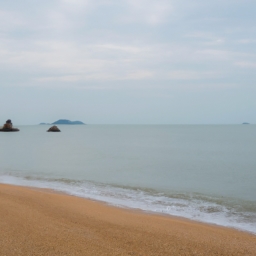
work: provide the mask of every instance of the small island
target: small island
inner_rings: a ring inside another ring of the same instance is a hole
[[[84,123],[80,121],[72,121],[65,119],[59,119],[59,120],[52,123],[53,124],[58,124],[73,125],[84,125]]]
[[[241,124],[245,125],[248,125],[250,123],[247,122],[245,122]]]
[[[86,124],[80,121],[72,121],[65,119],[59,119],[59,120],[52,123],[51,124],[50,123],[40,123],[40,125],[49,125],[53,124],[54,125],[84,125]]]

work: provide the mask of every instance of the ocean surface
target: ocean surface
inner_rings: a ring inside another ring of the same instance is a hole
[[[11,133],[0,133],[0,183],[47,188],[86,198],[102,201],[116,206],[139,209],[151,212],[183,217],[203,222],[211,223],[247,231],[256,234],[256,125],[73,125],[59,125],[60,133],[47,133],[48,125],[38,125],[36,126],[17,126],[21,132]]]

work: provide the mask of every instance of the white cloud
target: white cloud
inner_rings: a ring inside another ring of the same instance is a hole
[[[241,61],[233,63],[237,66],[241,67],[242,68],[250,68],[255,69],[256,67],[256,60],[255,62],[247,61]]]
[[[93,81],[146,80],[178,80],[182,81],[221,78],[225,71],[227,75],[234,68],[234,64],[240,67],[255,68],[254,57],[244,48],[228,48],[230,42],[239,42],[243,44],[253,43],[253,39],[239,39],[231,37],[228,33],[197,23],[189,24],[190,20],[187,16],[183,16],[184,10],[180,2],[172,0],[125,0],[118,2],[111,0],[100,0],[96,2],[91,0],[58,0],[48,2],[44,9],[38,11],[39,16],[35,15],[32,10],[10,11],[0,10],[0,17],[0,64],[3,69],[28,74],[28,79],[35,79],[42,84],[51,81],[57,81],[69,83],[77,83],[83,81]],[[179,16],[180,20],[173,25],[168,23],[175,16]],[[197,1],[196,5],[192,4],[186,11],[196,9],[201,3]],[[16,32],[12,32],[12,28],[24,28]],[[126,23],[120,23],[120,15]],[[106,7],[106,18],[103,7]],[[139,22],[140,29],[136,31]],[[250,38],[245,36],[244,34],[242,38]]]
[[[108,50],[121,51],[134,54],[139,53],[141,50],[141,48],[129,45],[125,45],[109,44],[104,44],[100,45],[96,45],[94,46],[100,49],[98,50]]]
[[[211,71],[206,72],[204,71],[200,71],[182,70],[174,70],[176,71],[172,71],[168,72],[167,77],[172,80],[197,80],[214,78],[218,77],[219,78],[221,74],[219,72]]]
[[[175,66],[182,64],[192,65],[195,63],[203,63],[209,60],[220,61],[233,59],[233,55],[229,52],[207,49],[198,51],[192,48],[177,45],[159,44],[150,44],[146,45],[142,44],[119,44],[115,43],[97,44],[80,44],[80,42],[56,40],[35,40],[30,48],[22,47],[15,49],[15,42],[9,41],[0,44],[0,66],[13,70],[13,72],[20,70],[25,74],[30,74],[31,78],[41,83],[52,82],[56,81],[70,83],[74,83],[84,81],[96,81],[141,80],[194,80],[211,79],[222,76],[218,69],[207,71],[210,69],[197,70],[193,67],[176,69]]]
[[[255,44],[256,43],[256,39],[240,39],[236,41],[240,44]]]
[[[100,71],[96,73],[84,72],[83,74],[65,75],[59,76],[41,77],[34,79],[34,81],[41,82],[75,82],[96,81],[112,81],[135,80],[139,80],[148,79],[153,77],[153,75],[150,71],[144,70],[139,70],[135,72],[130,72],[128,71],[123,74]]]
[[[8,32],[9,31],[16,28],[19,28],[25,25],[26,23],[25,19],[17,11],[13,11],[1,10],[0,8],[0,31]]]
[[[169,16],[172,12],[173,11],[173,7],[170,1],[164,0],[160,0],[156,1],[152,0],[127,0],[126,2],[129,7],[127,16],[123,17],[123,20],[127,22],[135,23],[140,22],[146,23],[151,25],[155,25],[166,22]]]
[[[216,46],[224,44],[226,40],[222,37],[216,35],[212,33],[201,31],[194,31],[196,32],[189,33],[184,36],[184,38],[194,39],[195,40],[199,43],[210,46]]]
[[[81,7],[86,6],[90,3],[88,2],[92,2],[89,0],[60,0],[60,3],[65,4],[71,8],[75,6],[76,7]]]
[[[209,49],[204,49],[202,50],[196,50],[195,55],[196,55],[202,60],[221,60],[225,61],[226,60],[230,60],[230,59],[233,55],[233,53],[229,51],[225,50]]]

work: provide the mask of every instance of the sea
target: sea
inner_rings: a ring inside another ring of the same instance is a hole
[[[256,125],[244,125],[239,125],[59,125],[61,132],[46,132],[49,125],[17,126],[21,132],[0,133],[0,183],[50,189],[75,196],[96,200],[119,207],[136,209],[151,213],[182,217],[193,220],[234,228],[256,234]]]

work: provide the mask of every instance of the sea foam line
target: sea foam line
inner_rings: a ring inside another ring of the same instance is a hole
[[[152,193],[138,189],[130,189],[85,181],[59,180],[38,179],[30,177],[25,178],[8,175],[2,175],[0,178],[0,183],[24,186],[50,189],[62,192],[70,195],[101,201],[116,206],[143,210],[144,211],[183,217],[202,222],[220,225],[246,231],[256,234],[256,212],[240,212],[233,208],[213,202],[212,200],[205,200],[194,198],[193,195],[171,196],[156,192]]]

